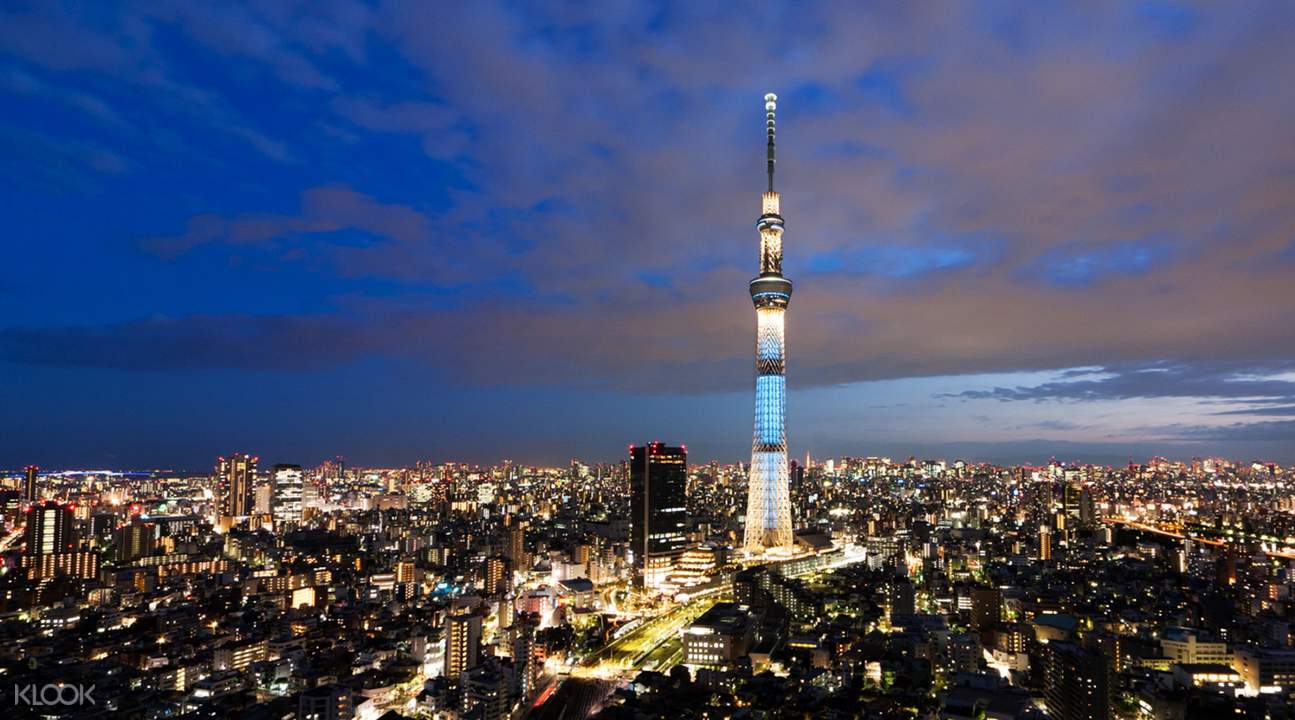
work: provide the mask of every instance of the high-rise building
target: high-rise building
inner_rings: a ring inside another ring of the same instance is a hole
[[[510,589],[512,578],[511,564],[508,558],[502,555],[491,555],[485,559],[483,569],[483,578],[485,594],[491,595],[505,593]]]
[[[1061,720],[1107,720],[1112,717],[1112,685],[1108,660],[1099,653],[1068,642],[1054,641],[1047,644],[1044,651],[1044,693],[1049,717]]]
[[[30,506],[27,511],[25,532],[26,554],[31,556],[72,552],[77,544],[72,506],[60,504],[52,500]]]
[[[250,515],[254,508],[254,487],[258,458],[240,453],[236,453],[228,458],[220,457],[217,469],[218,478],[224,490],[224,514],[235,517],[244,517]]]
[[[1048,561],[1052,559],[1052,534],[1047,526],[1041,526],[1038,535],[1038,559],[1044,561]]]
[[[1005,619],[1003,592],[996,588],[977,588],[972,590],[971,597],[971,628],[977,631],[982,645],[988,647],[993,645],[995,641],[995,634],[999,625]]]
[[[480,657],[483,617],[474,612],[469,614],[452,615],[447,618],[445,635],[446,641],[444,675],[451,682],[457,682],[462,673],[477,666]]]
[[[996,588],[976,588],[971,591],[971,627],[984,633],[1002,621],[1004,604],[1002,591]]]
[[[507,541],[505,555],[511,562],[514,569],[526,570],[529,564],[525,548],[525,533],[526,527],[525,522],[514,519],[507,529]]]
[[[1077,482],[1071,482],[1064,485],[1062,489],[1062,511],[1065,517],[1070,520],[1078,521],[1080,517],[1082,496],[1084,491],[1083,486]]]
[[[748,553],[759,554],[771,549],[790,549],[793,544],[785,415],[785,362],[784,317],[792,292],[792,283],[782,275],[782,246],[783,220],[780,214],[780,199],[773,182],[775,161],[774,150],[776,95],[765,95],[767,143],[767,167],[768,187],[763,196],[763,212],[757,224],[760,234],[760,275],[750,282],[749,291],[757,312],[755,413],[752,455],[749,478],[744,547]]]
[[[314,481],[303,484],[301,496],[301,516],[300,520],[303,522],[309,521],[317,511],[320,495],[320,490],[318,485]]]
[[[888,597],[890,608],[890,619],[893,624],[898,616],[913,615],[916,611],[916,596],[915,589],[911,581],[906,578],[897,578],[888,585]]]
[[[119,562],[128,563],[139,558],[154,554],[156,545],[156,526],[152,523],[144,522],[136,519],[130,523],[119,528],[116,532],[116,551]]]
[[[400,584],[413,583],[416,579],[416,564],[412,559],[404,558],[395,563],[394,567],[395,583]]]
[[[34,465],[28,465],[25,468],[24,499],[30,502],[36,502],[39,498],[37,494],[36,484],[39,468]]]
[[[685,448],[667,446],[657,441],[644,446],[631,446],[630,451],[630,470],[631,549],[635,585],[653,587],[661,584],[669,574],[675,559],[686,549],[686,517],[687,457]]]
[[[293,524],[301,521],[303,488],[303,473],[300,465],[282,464],[276,464],[272,470],[272,480],[274,492],[273,506],[271,511],[276,523],[286,523]]]
[[[255,485],[254,494],[254,514],[261,516],[272,515],[273,493],[274,488],[272,484]]]
[[[1079,504],[1079,514],[1080,526],[1085,529],[1093,529],[1097,524],[1097,514],[1096,505],[1091,488],[1084,488],[1081,492]]]
[[[543,672],[543,663],[537,652],[538,647],[535,641],[535,634],[539,626],[539,619],[537,615],[529,613],[518,613],[513,624],[513,661],[516,674],[516,689],[523,699],[528,700],[537,693]]]

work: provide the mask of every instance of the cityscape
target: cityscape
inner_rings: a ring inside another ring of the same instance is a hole
[[[408,468],[359,468],[338,459],[307,468],[232,452],[206,473],[25,470],[4,493],[6,571],[0,579],[5,678],[34,700],[32,714],[98,717],[506,718],[739,717],[756,712],[779,717],[1286,717],[1295,670],[1287,609],[1295,549],[1295,502],[1288,468],[1207,458],[1182,463],[1157,458],[1117,468],[1063,463],[1010,467],[955,461],[854,457],[789,460],[789,504],[795,529],[790,545],[756,556],[746,550],[741,512],[750,465],[690,461],[685,447],[653,442],[632,446],[622,461],[550,467],[421,463]],[[74,685],[92,687],[93,704],[62,706]]]
[[[10,234],[17,238],[0,331],[0,714],[6,718],[318,720],[1295,720],[1295,335],[1291,331],[1295,166],[1288,135],[1295,95],[1258,78],[1295,67],[1295,11],[1278,4],[1135,3],[1127,6],[774,3],[753,12],[631,3],[608,8],[484,2],[459,8],[339,1],[320,4],[29,4],[0,11],[0,90],[16,110],[0,123]]]

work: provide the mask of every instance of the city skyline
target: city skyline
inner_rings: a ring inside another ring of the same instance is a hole
[[[625,442],[650,436],[688,442],[697,457],[739,460],[749,447],[749,308],[729,290],[750,278],[748,182],[761,162],[750,150],[752,99],[773,88],[795,118],[782,136],[798,246],[786,270],[802,284],[791,327],[790,454],[960,457],[997,462],[1089,461],[1110,464],[1154,455],[1295,461],[1295,352],[1291,187],[1295,158],[1285,138],[1295,101],[1276,78],[1295,64],[1282,32],[1295,10],[1283,5],[1134,4],[1046,9],[944,5],[889,10],[837,3],[704,13],[687,8],[587,13],[482,4],[437,13],[414,5],[337,3],[303,24],[280,6],[160,9],[39,5],[2,11],[0,91],[11,111],[0,129],[9,161],[0,173],[14,268],[0,286],[0,467],[204,467],[232,446],[295,463],[342,454],[366,465],[401,465],[425,458],[556,463],[573,456],[614,459]],[[777,26],[779,47],[768,48],[763,31]]]
[[[1259,720],[1295,720],[1295,303],[1295,89],[1295,3],[1119,2],[598,3],[237,0],[220,4],[19,2],[0,6],[0,217],[9,252],[0,294],[0,703],[9,717],[290,720]]]

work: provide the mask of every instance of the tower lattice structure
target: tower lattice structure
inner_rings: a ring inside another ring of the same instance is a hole
[[[748,284],[757,315],[754,437],[748,487],[744,548],[750,554],[759,554],[769,550],[790,549],[793,543],[789,485],[785,405],[786,394],[784,320],[792,291],[792,283],[782,275],[782,238],[784,223],[780,211],[780,196],[774,189],[776,96],[770,92],[765,98],[767,142],[767,191],[763,194],[762,213],[757,223],[760,236],[760,274]]]

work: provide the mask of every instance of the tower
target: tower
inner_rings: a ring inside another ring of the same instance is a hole
[[[655,587],[665,580],[678,556],[684,551],[686,543],[686,487],[687,483],[686,450],[682,447],[670,447],[654,441],[646,446],[631,446],[631,544],[635,586]]]
[[[760,233],[760,273],[748,286],[757,314],[755,412],[754,432],[748,491],[744,546],[747,553],[758,554],[770,549],[789,549],[793,542],[790,505],[785,412],[785,369],[784,316],[792,291],[792,283],[782,275],[782,245],[783,219],[780,214],[780,198],[774,187],[774,149],[776,96],[771,93],[765,96],[767,144],[767,190],[763,195],[763,211],[756,225]]]

